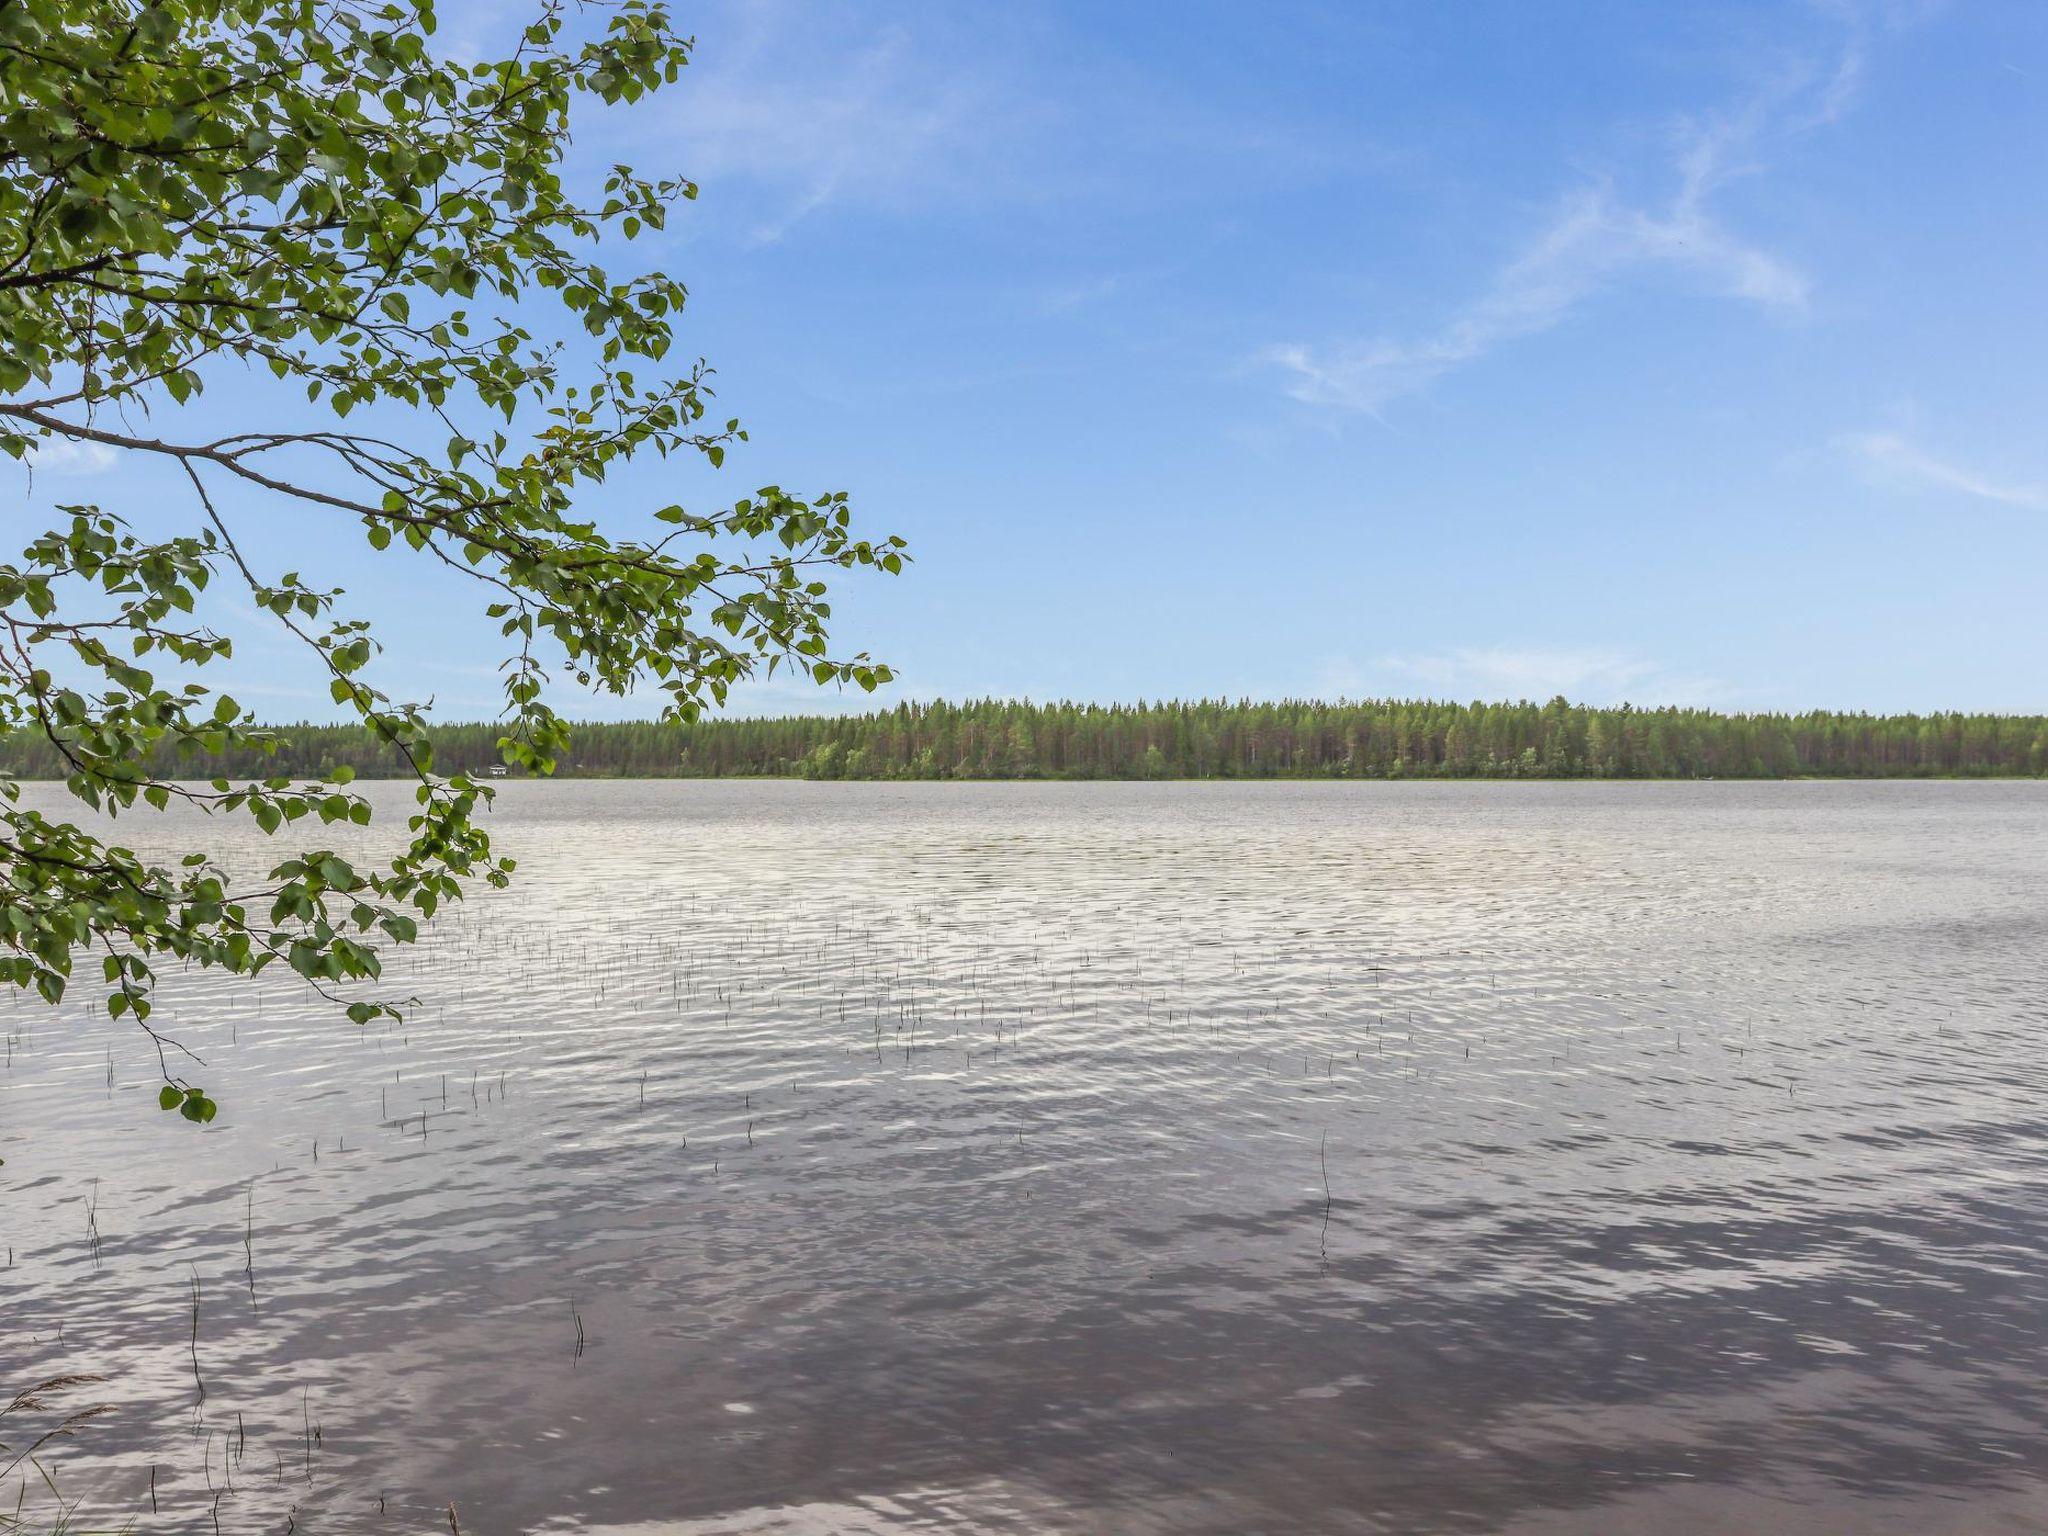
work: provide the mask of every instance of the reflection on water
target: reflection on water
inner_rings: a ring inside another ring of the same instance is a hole
[[[132,1031],[89,1012],[0,1005],[10,1056],[0,1080],[0,1386],[88,1370],[117,1411],[55,1457],[60,1483],[96,1511],[149,1516],[151,1475],[165,1527],[329,1531],[464,1529],[684,1533],[2048,1530],[2048,1001],[2048,785],[1027,785],[567,784],[507,786],[496,818],[522,882],[453,916],[391,979],[422,1002],[404,1029],[357,1031],[278,981],[240,997],[199,976],[166,984],[165,1025],[205,1060],[222,1118],[204,1133],[153,1109],[153,1061]]]

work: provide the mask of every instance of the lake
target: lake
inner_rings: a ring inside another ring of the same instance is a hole
[[[48,1460],[89,1518],[187,1530],[432,1531],[589,1531],[615,1536],[948,1532],[2048,1532],[2048,783],[899,784],[512,782],[492,818],[522,873],[508,894],[482,893],[391,964],[385,991],[420,998],[407,1024],[357,1029],[280,974],[251,989],[167,976],[158,1019],[208,1065],[188,1070],[224,1107],[204,1132],[155,1109],[155,1059],[137,1032],[87,1003],[1,1002],[0,1390],[66,1371],[103,1376],[74,1399],[112,1405]],[[193,829],[174,816],[134,824],[163,849]],[[24,1513],[56,1510],[30,1474]]]

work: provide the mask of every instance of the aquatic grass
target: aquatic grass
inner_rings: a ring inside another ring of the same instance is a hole
[[[51,1376],[18,1391],[0,1410],[0,1456],[0,1487],[12,1478],[18,1482],[12,1509],[0,1509],[0,1536],[92,1536],[96,1533],[133,1530],[133,1519],[114,1527],[87,1524],[75,1505],[67,1502],[42,1454],[113,1410],[110,1404],[94,1403],[67,1409],[60,1400],[82,1388],[101,1384],[105,1378],[93,1374],[74,1373]],[[57,1506],[53,1513],[30,1508],[28,1472],[36,1473],[36,1486]],[[36,1426],[38,1417],[51,1420],[41,1427]]]

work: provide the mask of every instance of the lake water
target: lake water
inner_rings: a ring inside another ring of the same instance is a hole
[[[160,1014],[224,1109],[204,1133],[155,1109],[155,1061],[136,1032],[86,1008],[0,1003],[9,1056],[0,1076],[0,1388],[67,1370],[106,1378],[76,1397],[113,1406],[48,1461],[93,1519],[139,1514],[146,1530],[445,1531],[451,1501],[465,1533],[1336,1532],[2048,1532],[2048,784],[903,785],[517,783],[493,817],[521,880],[454,913],[388,979],[422,1001],[405,1027],[358,1030],[278,976],[250,993],[169,977]],[[55,1510],[31,1475],[26,1512]]]

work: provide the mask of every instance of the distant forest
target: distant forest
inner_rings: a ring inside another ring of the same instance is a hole
[[[800,777],[818,779],[1694,778],[2038,776],[2048,770],[2048,716],[1962,715],[1726,714],[1690,709],[1588,708],[1558,698],[1546,703],[1207,701],[1116,705],[998,701],[910,704],[865,715],[707,719],[693,724],[589,723],[577,726],[560,774],[581,777]],[[280,726],[288,742],[273,758],[247,752],[164,765],[187,777],[311,776],[345,765],[364,777],[397,776],[396,758],[358,726]],[[439,725],[434,731],[439,769],[482,771],[496,762],[499,726],[487,722]],[[25,779],[63,777],[62,757],[42,735],[21,730],[0,739],[0,770]]]

